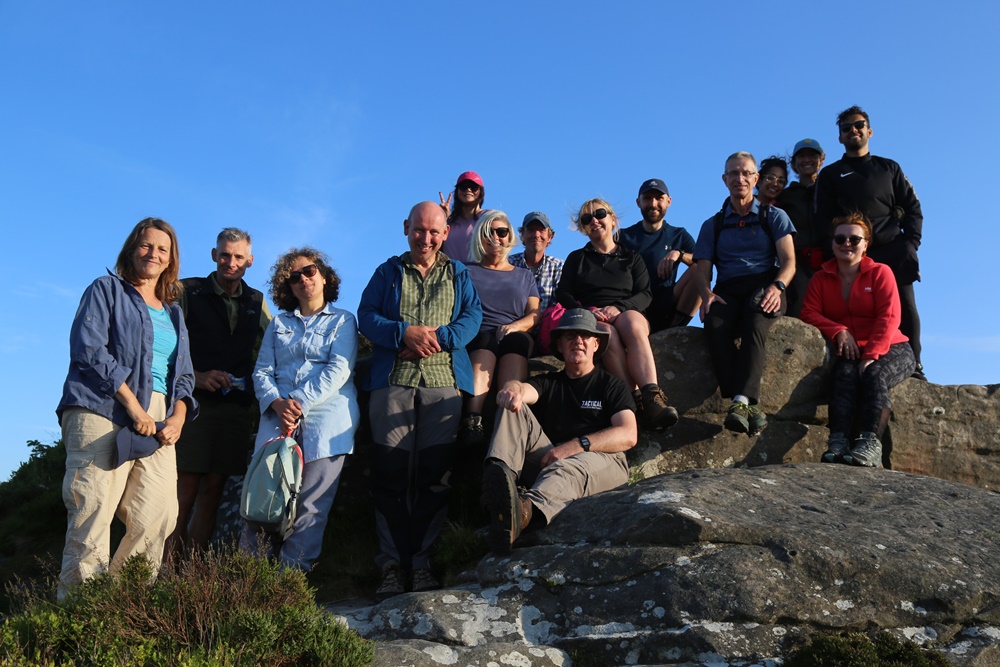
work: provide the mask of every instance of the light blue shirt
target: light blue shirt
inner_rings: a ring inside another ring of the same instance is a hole
[[[152,322],[154,335],[152,372],[153,378],[153,390],[166,395],[168,390],[169,374],[176,358],[178,337],[170,316],[165,308],[157,309],[147,304],[147,308]]]
[[[795,228],[785,212],[774,206],[768,206],[768,222],[771,234],[762,228],[763,220],[757,225],[760,204],[755,198],[747,215],[741,218],[732,208],[731,201],[727,199],[724,209],[723,227],[718,236],[718,248],[715,248],[714,216],[703,223],[694,251],[695,260],[706,259],[712,261],[717,272],[717,285],[738,277],[757,275],[773,269],[778,265],[776,242],[788,234],[795,234]]]
[[[277,398],[293,398],[301,404],[303,411],[300,440],[306,462],[351,453],[360,415],[353,373],[358,347],[357,322],[352,314],[327,303],[323,310],[307,320],[297,309],[293,312],[283,312],[274,317],[264,334],[253,376],[254,386],[261,410],[261,418],[255,449],[281,434],[281,419],[268,407]]]

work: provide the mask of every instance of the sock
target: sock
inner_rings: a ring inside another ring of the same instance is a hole
[[[745,395],[738,394],[733,397],[733,403],[741,403],[747,405],[751,404],[749,400]]]

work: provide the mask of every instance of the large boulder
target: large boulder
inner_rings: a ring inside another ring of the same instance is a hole
[[[488,557],[479,563],[474,584],[458,589],[401,596],[346,617],[347,622],[365,636],[381,640],[375,664],[569,665],[569,655],[584,665],[672,664],[761,665],[818,632],[885,629],[913,641],[938,643],[954,665],[990,665],[1000,660],[1000,534],[993,528],[1000,509],[1000,495],[960,484],[900,472],[818,464],[693,471],[663,475],[574,503],[545,529],[528,533],[528,544],[506,558]]]
[[[721,427],[729,404],[720,397],[702,329],[688,327],[668,330],[651,336],[660,384],[681,413],[681,422],[667,432],[643,432],[629,459],[639,476],[694,469],[818,461],[825,448],[830,363],[824,339],[815,328],[791,317],[777,320],[768,337],[767,356],[760,400],[770,422],[766,430],[754,438],[726,431]],[[942,386],[909,378],[892,391],[894,418],[891,424],[891,468],[1000,491],[1000,385]]]

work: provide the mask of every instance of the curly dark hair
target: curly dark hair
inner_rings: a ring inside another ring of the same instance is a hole
[[[304,257],[317,266],[325,280],[324,293],[324,299],[326,303],[336,302],[339,296],[340,279],[336,271],[329,265],[325,254],[311,247],[293,248],[279,257],[272,267],[271,276],[268,282],[270,286],[270,296],[275,305],[282,310],[290,312],[295,310],[299,305],[298,300],[292,292],[291,285],[288,281],[291,271],[291,266],[297,258]]]
[[[778,168],[784,172],[784,176],[787,182],[788,176],[788,166],[785,159],[775,155],[773,155],[761,161],[758,170],[762,174],[767,170],[771,168]]]
[[[870,128],[871,126],[869,115],[861,107],[854,105],[839,113],[838,115],[836,123],[838,127],[842,123],[852,116],[857,115],[862,115]]]

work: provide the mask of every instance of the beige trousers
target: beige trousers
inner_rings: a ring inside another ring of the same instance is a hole
[[[64,502],[68,511],[68,525],[57,594],[60,599],[64,598],[70,587],[108,568],[116,572],[130,556],[144,552],[156,573],[161,565],[164,543],[175,527],[178,512],[176,458],[174,446],[162,446],[150,456],[112,467],[117,435],[121,428],[102,416],[82,408],[69,408],[62,415],[62,434],[67,453],[66,471],[62,489]],[[125,524],[126,532],[112,559],[110,555],[111,519],[117,517]],[[153,392],[148,413],[155,421],[162,421],[166,413],[165,395]]]

